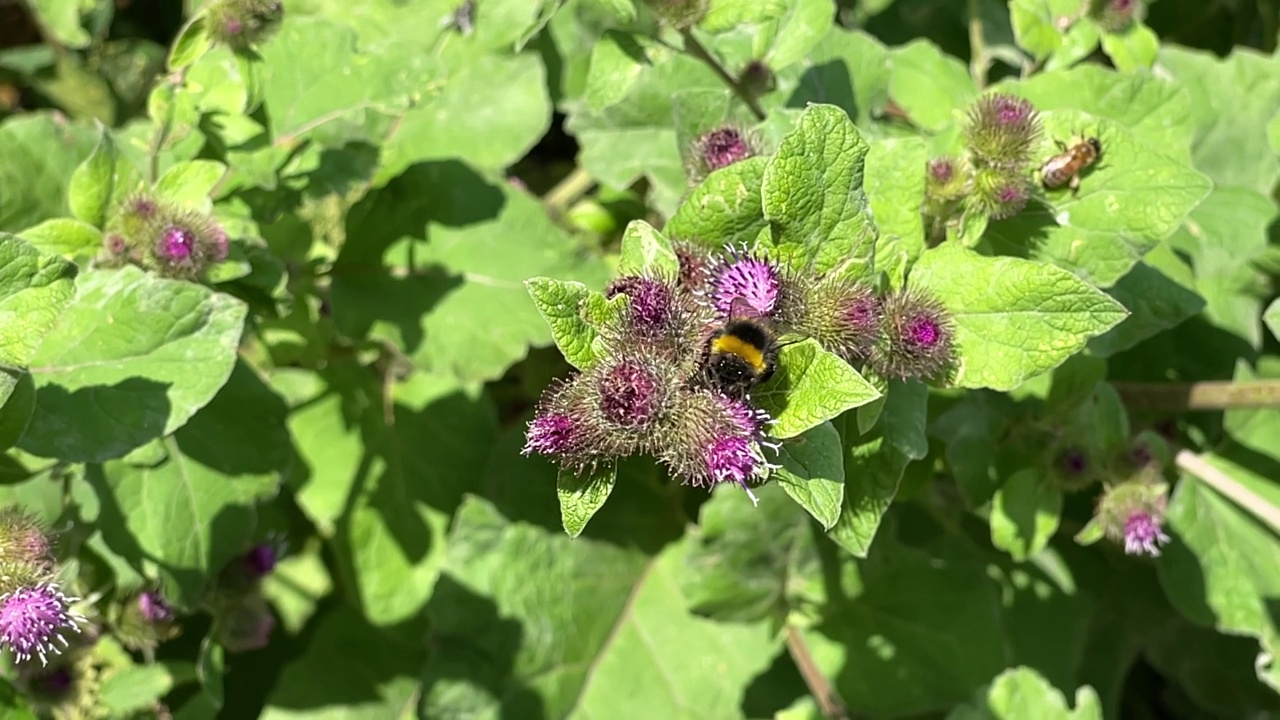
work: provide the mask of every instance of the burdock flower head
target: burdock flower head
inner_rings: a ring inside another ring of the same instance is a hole
[[[220,573],[218,586],[220,591],[229,594],[235,594],[247,592],[257,587],[260,581],[272,573],[287,548],[286,543],[282,537],[274,536],[254,545],[241,555],[229,561]]]
[[[851,363],[864,361],[869,357],[879,338],[882,311],[881,302],[871,287],[863,282],[833,274],[828,274],[805,288],[804,313],[793,321],[792,326],[795,332],[815,339],[825,348]]]
[[[283,3],[278,0],[218,0],[207,10],[206,19],[209,36],[215,41],[238,51],[247,50],[265,41],[278,27],[283,17]]]
[[[1073,492],[1081,490],[1091,485],[1099,479],[1099,466],[1085,446],[1069,441],[1061,441],[1051,446],[1048,452],[1049,471],[1048,478],[1064,491]]]
[[[691,158],[688,172],[691,179],[695,182],[700,181],[712,172],[759,154],[756,144],[747,132],[735,126],[727,125],[707,132],[694,141],[690,152]]]
[[[194,212],[168,213],[155,224],[152,236],[151,257],[158,271],[166,277],[191,279],[202,275],[209,266],[227,258],[228,240],[225,231],[210,217]]]
[[[953,325],[949,314],[936,299],[919,290],[904,290],[889,294],[882,300],[880,320],[880,338],[870,353],[869,364],[880,375],[890,378],[946,379],[954,367]]]
[[[144,590],[126,598],[115,625],[116,635],[126,647],[137,650],[153,649],[162,642],[176,635],[175,612],[158,590]]]
[[[675,241],[672,246],[678,260],[679,268],[677,282],[678,287],[686,292],[697,295],[703,293],[710,279],[712,270],[712,258],[710,253],[704,248],[693,243],[685,241]]]
[[[758,253],[752,253],[740,248],[727,248],[725,254],[717,260],[711,271],[704,293],[719,320],[744,316],[759,319],[768,319],[788,326],[796,322],[804,313],[804,298],[803,285],[788,268]]]
[[[1012,216],[1024,209],[1031,195],[1030,181],[1025,172],[995,168],[983,168],[976,173],[971,194],[967,195],[968,207],[995,220],[1005,219]]]
[[[1142,17],[1145,8],[1141,0],[1091,0],[1090,14],[1101,28],[1109,32],[1120,32],[1125,30]]]
[[[1094,521],[1099,524],[1106,537],[1123,545],[1126,554],[1158,557],[1161,553],[1160,547],[1171,540],[1163,531],[1167,486],[1163,482],[1155,481],[1150,473],[1139,473],[1134,479],[1112,486],[1105,491],[1099,500]]]
[[[947,156],[931,159],[926,165],[926,200],[931,203],[948,203],[959,199],[964,195],[967,178],[967,169],[955,158]]]
[[[628,296],[629,308],[616,327],[607,328],[607,333],[616,346],[625,347],[639,342],[653,345],[674,357],[691,354],[691,348],[696,346],[707,312],[696,303],[694,295],[683,288],[675,281],[646,276],[623,276],[610,283],[605,291],[605,297],[611,299],[619,295]]]
[[[673,477],[693,486],[708,488],[721,483],[732,482],[743,488],[755,504],[757,500],[751,490],[751,484],[765,479],[776,466],[767,462],[763,454],[763,447],[777,447],[765,441],[764,430],[768,423],[768,416],[745,402],[714,391],[697,391],[683,394],[673,412],[671,436],[658,453],[660,460],[667,466]]]
[[[258,594],[254,593],[239,598],[219,609],[215,623],[215,634],[219,642],[227,651],[235,653],[259,649],[266,646],[277,622],[266,601]]]
[[[30,586],[45,578],[52,571],[54,564],[51,539],[40,523],[16,506],[8,506],[0,510],[0,593],[8,592],[24,586]]]
[[[0,597],[0,645],[9,647],[18,663],[23,663],[38,655],[42,664],[47,664],[48,655],[59,654],[68,644],[65,635],[68,631],[81,632],[78,623],[86,621],[84,617],[72,611],[69,605],[79,599],[64,595],[55,583],[42,583],[19,588]]]
[[[971,106],[964,132],[972,163],[977,167],[991,167],[1019,171],[1027,170],[1041,130],[1040,116],[1030,102],[1011,95],[992,93],[983,96]]]

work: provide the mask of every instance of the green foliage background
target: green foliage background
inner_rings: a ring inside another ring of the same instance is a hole
[[[57,527],[71,585],[106,608],[143,582],[156,582],[183,613],[183,633],[151,658],[119,657],[97,691],[108,716],[155,716],[160,701],[178,718],[820,718],[819,676],[854,716],[966,718],[1273,717],[1280,705],[1280,409],[1159,412],[1116,390],[1126,383],[1280,380],[1280,63],[1277,10],[1266,3],[1151,2],[1141,22],[1115,33],[1083,14],[1081,0],[713,0],[692,35],[731,73],[760,60],[774,73],[759,122],[712,68],[633,0],[478,0],[468,31],[458,29],[453,0],[287,0],[282,28],[252,56],[206,45],[190,5],[31,0],[0,14],[0,242],[0,496]],[[790,347],[783,361],[801,377],[777,409],[785,470],[751,501],[733,486],[708,494],[669,483],[648,459],[623,461],[610,487],[566,482],[550,463],[518,453],[541,389],[593,357],[578,303],[623,269],[663,260],[669,238],[696,238],[709,246],[753,241],[765,232],[780,246],[817,248],[818,266],[853,256],[890,286],[929,289],[955,317],[961,367],[953,388],[871,383],[812,343]],[[988,88],[1030,99],[1044,115],[1043,159],[1056,139],[1087,131],[1103,139],[1106,164],[1086,175],[1079,195],[1053,194],[1010,219],[951,227],[946,243],[928,248],[920,211],[927,158],[960,151],[964,109]],[[1246,501],[1180,466],[1167,513],[1171,542],[1155,561],[1073,541],[1091,517],[1093,492],[1065,493],[1052,482],[1051,451],[1065,437],[1112,454],[1149,428],[1175,436]],[[171,201],[212,211],[234,240],[205,285],[94,265],[108,212],[142,179]],[[217,647],[208,597],[220,569],[255,543],[282,534],[291,549],[263,586],[279,625],[266,648],[234,654]],[[690,185],[685,173],[692,139],[724,121],[750,126],[767,152]],[[34,712],[7,683],[0,701],[14,719]]]

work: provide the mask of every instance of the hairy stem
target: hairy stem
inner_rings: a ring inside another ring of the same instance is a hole
[[[828,681],[817,666],[801,633],[795,626],[787,624],[786,629],[786,642],[788,650],[812,695],[817,702],[822,713],[827,720],[849,720],[848,712]]]
[[[1171,411],[1218,410],[1233,408],[1280,408],[1280,381],[1273,380],[1248,382],[1210,381],[1184,384],[1176,383],[1115,383],[1114,387],[1128,407],[1136,409],[1165,410]]]
[[[543,196],[544,206],[553,214],[558,214],[562,212],[575,202],[595,185],[595,180],[582,167],[577,167]]]
[[[990,60],[985,47],[983,23],[981,13],[981,0],[968,0],[968,31],[971,51],[970,74],[979,90],[987,85],[987,74],[990,64]]]
[[[690,53],[709,66],[734,92],[745,103],[757,120],[761,121],[765,120],[766,116],[753,94],[744,87],[741,82],[730,74],[727,70],[695,37],[690,29],[685,29],[680,31],[685,43],[685,47]]]
[[[1195,476],[1221,494],[1225,496],[1267,525],[1275,532],[1280,533],[1280,509],[1212,465],[1201,456],[1183,448],[1175,455],[1175,465],[1190,474]]]

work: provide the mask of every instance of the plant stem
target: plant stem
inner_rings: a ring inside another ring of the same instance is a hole
[[[1114,387],[1128,407],[1139,409],[1182,411],[1201,410],[1221,410],[1231,408],[1280,408],[1280,380],[1264,380],[1250,382],[1210,381],[1184,384],[1178,383],[1115,383]]]
[[[789,623],[786,627],[786,642],[788,650],[812,695],[816,700],[823,715],[829,720],[848,720],[849,716],[846,709],[830,684],[817,666],[800,631]]]
[[[587,192],[596,184],[594,179],[581,167],[576,167],[571,173],[564,178],[543,196],[544,206],[553,214],[560,214]]]
[[[971,55],[970,71],[972,79],[980,90],[987,85],[987,74],[990,64],[985,45],[981,12],[981,0],[968,0],[968,26]]]
[[[693,55],[706,64],[720,77],[749,108],[758,121],[766,120],[766,115],[754,96],[735,78],[728,71],[696,38],[690,29],[685,29],[680,31],[685,43],[686,49]]]
[[[1221,494],[1225,496],[1267,525],[1276,533],[1280,533],[1280,509],[1241,484],[1208,462],[1201,456],[1183,448],[1175,455],[1175,463],[1179,468],[1195,476]]]

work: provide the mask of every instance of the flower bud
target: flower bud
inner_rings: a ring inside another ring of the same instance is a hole
[[[660,22],[677,30],[689,28],[701,21],[708,11],[708,0],[643,0],[645,5],[651,10]]]
[[[697,295],[704,293],[706,287],[710,280],[713,261],[710,254],[702,247],[692,243],[677,241],[672,244],[679,263],[679,270],[677,285],[686,292]]]
[[[40,523],[16,505],[11,505],[0,510],[0,594],[9,593],[23,587],[33,585],[46,578],[53,569],[55,561],[52,551],[52,541]]]
[[[1142,472],[1136,478],[1113,486],[1105,491],[1099,500],[1095,521],[1100,524],[1106,537],[1123,545],[1126,554],[1158,557],[1161,553],[1160,547],[1171,540],[1162,529],[1167,500],[1166,495],[1167,487],[1164,483],[1153,481],[1150,473]]]
[[[739,128],[732,126],[725,126],[708,132],[699,137],[692,145],[690,165],[687,170],[692,182],[699,182],[712,172],[759,154],[755,143],[749,135]]]
[[[211,265],[225,259],[228,251],[228,241],[225,231],[210,217],[194,212],[168,213],[156,224],[151,249],[151,260],[156,270],[165,277],[191,279],[201,276]]]
[[[1041,131],[1040,117],[1034,107],[1024,99],[1009,95],[994,93],[985,95],[971,106],[964,132],[967,145],[974,165],[980,168],[987,167],[1026,172]]]
[[[989,168],[982,168],[975,173],[972,192],[966,199],[969,207],[975,211],[984,214],[994,220],[1004,219],[1012,216],[1024,209],[1031,194],[1031,185],[1028,176],[1021,172]]]
[[[926,203],[946,203],[953,202],[963,197],[968,176],[967,169],[957,160],[948,156],[944,156],[928,161],[926,171]]]
[[[944,379],[948,377],[954,365],[952,338],[953,328],[951,318],[938,300],[918,290],[906,290],[893,293],[883,299],[880,326],[880,339],[870,353],[869,364],[880,375],[890,378]]]
[[[138,593],[128,596],[119,612],[115,625],[115,635],[125,646],[135,650],[152,650],[161,643],[176,636],[179,630],[175,622],[175,612],[157,590],[145,590]]]
[[[592,420],[588,383],[581,374],[568,380],[553,384],[544,391],[537,413],[527,426],[526,443],[522,451],[525,455],[536,454],[546,456],[562,467],[579,473],[601,461],[611,458],[611,449],[602,437],[603,431],[599,423]]]
[[[33,663],[19,664],[16,669],[16,684],[30,704],[45,717],[60,719],[100,717],[101,707],[99,697],[99,673],[90,644],[78,642],[63,655],[52,659],[49,665],[44,666]]]
[[[1090,486],[1099,480],[1101,470],[1089,451],[1082,445],[1070,442],[1060,442],[1051,446],[1047,453],[1049,465],[1047,476],[1051,482],[1064,492],[1076,492]]]
[[[247,593],[254,590],[262,579],[271,573],[286,549],[283,541],[278,539],[261,542],[253,546],[242,555],[233,559],[224,567],[219,576],[218,588],[223,594],[236,595]]]
[[[707,312],[696,303],[693,295],[681,288],[677,282],[646,276],[623,276],[612,281],[605,290],[606,299],[625,294],[629,300],[629,308],[618,325],[606,328],[605,333],[616,347],[626,347],[639,343],[649,344],[671,357],[678,357],[689,353],[690,347],[697,344],[703,326],[707,320]]]
[[[227,46],[236,51],[245,51],[265,41],[278,27],[283,18],[283,3],[278,0],[218,0],[208,8],[206,17],[208,32],[213,41]]]
[[[772,70],[761,60],[751,60],[745,65],[740,73],[739,82],[744,89],[754,97],[758,97],[774,90],[776,86],[776,77]]]

